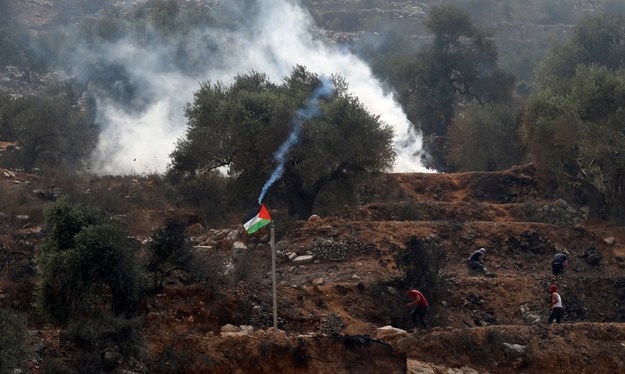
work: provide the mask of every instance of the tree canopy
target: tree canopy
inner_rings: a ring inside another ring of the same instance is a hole
[[[576,28],[573,37],[568,43],[554,47],[537,71],[536,90],[529,99],[524,127],[524,135],[532,154],[540,166],[555,172],[556,177],[574,187],[578,195],[592,196],[599,192],[603,204],[591,204],[596,213],[620,220],[625,220],[625,201],[622,190],[625,179],[625,52],[623,48],[625,37],[625,18],[601,16],[586,17]]]
[[[412,76],[414,87],[414,111],[411,120],[420,127],[424,135],[424,148],[431,158],[428,165],[442,171],[450,171],[445,159],[448,149],[447,132],[455,116],[459,103],[475,103],[482,106],[489,104],[502,104],[510,101],[514,84],[514,78],[500,69],[497,64],[497,50],[494,42],[489,33],[475,26],[467,13],[457,8],[448,6],[433,7],[425,25],[434,37],[432,43],[421,49],[417,55]]]
[[[77,95],[69,85],[51,85],[44,94],[36,95],[12,96],[3,93],[0,105],[0,140],[17,142],[17,149],[10,156],[5,158],[5,162],[18,165],[26,171],[30,171],[34,168],[42,166],[55,167],[67,165],[77,168],[85,162],[94,146],[97,139],[97,129],[93,121],[88,103],[81,102],[81,97]]]
[[[498,105],[485,108],[478,105],[469,105],[464,108],[462,114],[457,116],[448,131],[449,149],[446,162],[455,170],[462,171],[484,170],[488,171],[503,170],[518,164],[524,159],[526,151],[519,133],[522,122],[522,112],[518,107],[511,105]]]
[[[245,201],[248,205],[258,199],[262,187],[277,167],[283,167],[283,172],[271,187],[268,198],[276,202],[287,201],[291,217],[307,218],[311,214],[316,197],[328,183],[341,179],[353,179],[366,173],[382,170],[391,166],[394,159],[391,127],[381,122],[378,116],[370,114],[358,100],[347,92],[347,84],[338,76],[330,77],[334,92],[329,96],[321,97],[314,101],[316,114],[296,124],[298,112],[310,106],[311,94],[323,84],[322,77],[308,71],[303,66],[298,66],[279,84],[271,82],[265,74],[257,72],[237,76],[231,85],[203,83],[186,109],[188,124],[185,136],[178,141],[168,173],[169,180],[180,187],[226,166],[231,185],[229,189],[230,198]],[[275,154],[288,138],[294,142],[282,160],[275,160]]]
[[[64,324],[77,315],[83,315],[96,312],[94,308],[102,304],[102,297],[108,295],[112,312],[116,315],[127,315],[133,311],[138,302],[140,279],[136,266],[137,244],[130,239],[126,229],[119,224],[107,219],[100,210],[71,204],[67,199],[60,199],[46,213],[46,225],[50,234],[41,242],[36,259],[40,279],[36,292],[36,305],[39,312],[52,321]]]

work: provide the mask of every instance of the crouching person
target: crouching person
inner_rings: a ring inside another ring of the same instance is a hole
[[[409,308],[413,308],[410,315],[414,326],[413,332],[417,332],[420,327],[426,330],[428,329],[428,326],[424,319],[425,316],[429,307],[429,303],[423,294],[419,290],[415,289],[406,288],[403,292],[413,300],[405,305]]]

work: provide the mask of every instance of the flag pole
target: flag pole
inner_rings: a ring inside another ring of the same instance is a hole
[[[272,267],[272,287],[273,309],[273,325],[274,329],[277,329],[277,299],[276,276],[276,262],[275,239],[275,229],[273,221],[271,223],[271,232],[270,243],[271,247]]]

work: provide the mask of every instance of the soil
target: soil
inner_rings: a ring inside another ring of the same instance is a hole
[[[152,178],[89,178],[73,181],[0,169],[0,307],[14,309],[27,315],[32,356],[27,365],[30,373],[90,372],[86,364],[94,357],[101,361],[112,352],[81,347],[68,339],[68,329],[44,323],[33,309],[33,293],[37,279],[33,257],[44,234],[43,213],[62,193],[106,203],[117,219],[127,223],[131,233],[145,247],[146,239],[170,216],[185,217],[190,224],[188,232],[205,274],[203,282],[189,282],[189,272],[172,273],[161,293],[146,296],[136,316],[143,341],[139,354],[108,363],[105,372],[130,373],[458,373],[625,373],[625,227],[587,218],[587,207],[569,205],[548,189],[530,164],[505,171],[443,174],[383,174],[369,182],[362,191],[359,205],[319,209],[310,221],[291,221],[280,210],[273,210],[277,252],[277,329],[273,329],[270,229],[248,236],[237,222],[243,213],[218,226],[202,223],[194,211],[167,200],[162,182]],[[439,280],[434,289],[404,282],[406,275],[398,260],[414,238],[419,243],[433,243],[446,260],[434,271]],[[413,332],[401,290],[405,286],[418,287],[430,298],[431,306],[426,317],[430,330]],[[37,33],[57,17],[57,0],[17,1],[24,21]],[[566,309],[563,324],[545,324],[549,312],[547,287],[557,282]],[[484,262],[495,278],[468,272],[466,258],[479,246],[488,249]],[[571,260],[567,271],[557,278],[551,275],[549,261],[557,250],[568,250]],[[320,17],[333,17],[332,12],[343,12],[327,2],[313,1]],[[313,254],[312,262],[299,264],[287,256]],[[12,71],[6,71],[7,83],[16,84]],[[337,33],[337,39],[352,37],[347,33]],[[353,2],[345,1],[336,6],[348,7]],[[568,220],[561,217],[568,210]]]
[[[162,293],[147,295],[138,316],[145,345],[144,359],[123,360],[115,368],[139,372],[154,372],[156,366],[163,372],[210,373],[442,373],[452,369],[459,373],[625,372],[625,277],[625,230],[620,226],[585,218],[571,225],[530,221],[523,217],[538,217],[530,211],[566,204],[547,191],[531,164],[501,172],[444,174],[382,174],[361,191],[361,205],[322,210],[308,221],[289,221],[281,211],[270,210],[275,223],[278,329],[273,329],[270,227],[248,236],[238,222],[210,228],[196,222],[187,231],[202,264],[215,273],[199,283],[186,280],[188,273],[179,271],[168,278]],[[37,276],[28,270],[42,230],[36,219],[35,200],[42,210],[51,203],[52,182],[44,177],[1,170],[0,186],[6,194],[22,195],[29,202],[31,218],[17,207],[5,206],[5,227],[2,244],[5,255],[0,288],[0,306],[24,311],[29,317],[34,357],[30,363],[31,372],[45,372],[52,359],[63,361],[66,366],[78,365],[85,352],[67,341],[64,330],[41,322],[32,309],[32,292]],[[120,195],[127,212],[118,216],[126,219],[133,235],[144,244],[152,229],[162,226],[166,216],[196,217],[192,211],[180,209],[163,199],[157,180],[107,178],[87,181],[80,187],[94,195],[103,190]],[[426,319],[431,328],[413,333],[401,288],[420,284],[407,284],[397,256],[408,249],[411,238],[425,243],[435,238],[436,249],[446,256],[438,272],[437,289],[421,289],[432,301]],[[547,287],[557,282],[566,308],[563,324],[545,324],[549,312]],[[485,264],[494,277],[471,273],[466,267],[466,257],[479,246],[487,249]],[[568,250],[571,260],[564,274],[554,278],[549,263],[556,250]],[[312,254],[312,262],[299,264],[291,257]],[[565,206],[571,211],[585,211],[584,207]]]

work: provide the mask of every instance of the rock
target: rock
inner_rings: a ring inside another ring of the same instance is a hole
[[[308,218],[309,223],[310,222],[317,222],[321,221],[321,220],[320,216],[314,214],[312,215]]]
[[[559,199],[555,201],[555,204],[559,207],[563,209],[566,209],[568,207],[568,203],[563,199]]]
[[[193,246],[193,250],[197,253],[203,253],[201,254],[207,253],[213,250],[213,246],[207,245],[196,245],[198,246]]]
[[[601,253],[597,252],[592,254],[590,254],[587,258],[586,256],[585,262],[590,265],[595,266],[601,265],[600,264],[602,259],[602,257]]]
[[[328,225],[324,226],[321,226],[317,228],[317,231],[322,234],[324,233],[327,234],[333,231],[333,227]]]
[[[382,339],[393,336],[398,335],[403,335],[408,333],[404,330],[399,328],[394,327],[390,325],[388,325],[376,329],[374,336],[377,339]]]
[[[276,251],[276,261],[279,263],[283,263],[291,260],[288,256],[288,255],[281,251]]]
[[[527,350],[527,346],[525,345],[516,344],[512,344],[504,342],[503,345],[504,345],[504,349],[508,358],[515,358],[519,357],[524,356]]]
[[[226,239],[232,242],[236,241],[239,237],[239,235],[237,231],[234,230],[227,233],[229,234],[226,235]]]
[[[242,332],[245,332],[247,334],[252,335],[254,331],[254,327],[250,325],[241,325],[240,327]]]
[[[238,327],[231,324],[225,324],[227,325],[223,325],[220,329],[220,332],[225,333],[240,332],[241,330],[242,329]]]
[[[314,256],[310,255],[302,255],[295,258],[294,258],[292,262],[297,265],[307,264],[310,263],[314,260]]]
[[[257,244],[255,250],[259,251],[263,251],[271,249],[269,248],[271,247],[267,244],[262,242]]]
[[[201,223],[196,223],[187,227],[186,232],[189,235],[198,235],[202,233],[204,229],[204,228]]]
[[[275,243],[275,247],[276,251],[285,252],[287,252],[287,250],[289,246],[290,245],[288,241],[285,240],[281,240]]]
[[[427,363],[420,361],[416,360],[408,359],[406,363],[407,364],[407,368],[406,374],[434,374],[438,371],[433,370],[435,369]]]
[[[232,256],[233,258],[237,258],[243,254],[247,250],[247,246],[242,242],[238,241],[232,244]]]

